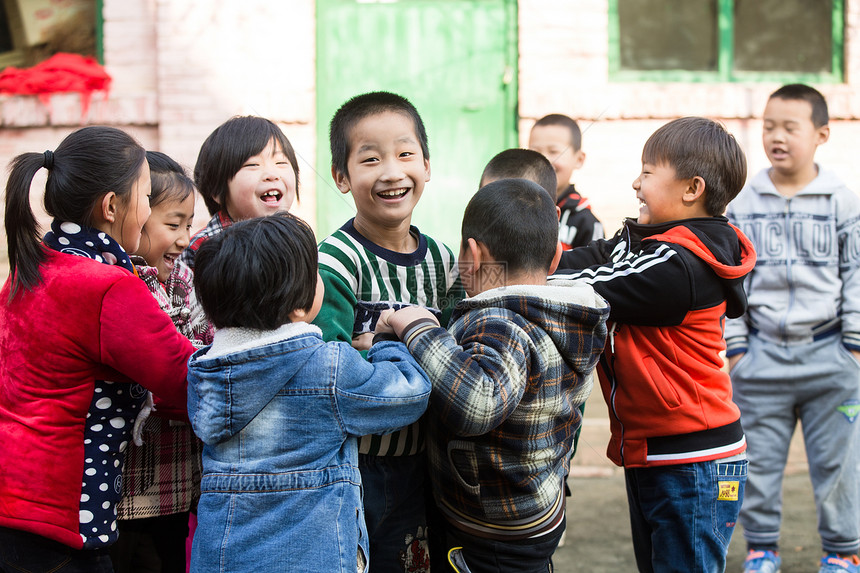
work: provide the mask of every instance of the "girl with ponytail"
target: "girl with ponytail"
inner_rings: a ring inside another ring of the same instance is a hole
[[[186,364],[195,347],[177,330],[138,277],[128,254],[138,250],[143,226],[149,216],[150,173],[144,149],[129,135],[115,128],[94,126],[74,131],[53,151],[21,154],[13,160],[6,188],[5,223],[11,272],[0,294],[0,469],[0,570],[113,572],[107,549],[117,539],[116,506],[121,496],[123,457],[137,415],[149,389],[155,397],[156,411],[163,416],[186,419]],[[48,169],[44,198],[45,211],[53,218],[50,230],[42,237],[30,204],[30,187],[37,170]]]

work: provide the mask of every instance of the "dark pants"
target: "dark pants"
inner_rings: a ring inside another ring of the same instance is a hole
[[[186,573],[186,540],[189,530],[188,525],[189,511],[176,514],[143,519],[117,520],[120,534],[118,540],[110,549],[110,555],[116,573]]]
[[[557,529],[546,535],[537,538],[512,541],[498,541],[472,536],[449,525],[444,534],[446,542],[445,553],[456,547],[462,547],[461,554],[470,573],[549,573],[553,572],[552,559],[565,528],[564,521]],[[453,568],[447,558],[440,570],[448,573],[458,571]],[[434,561],[434,572],[437,566]],[[464,573],[461,569],[459,573]]]
[[[77,550],[41,536],[13,529],[0,527],[0,571],[7,573],[114,573],[107,549],[91,550]]]

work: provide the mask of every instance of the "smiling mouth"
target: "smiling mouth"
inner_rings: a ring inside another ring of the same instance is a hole
[[[267,192],[260,196],[261,201],[268,203],[278,203],[281,199],[283,195],[280,191],[276,190],[272,190]]]
[[[395,189],[378,192],[377,195],[382,198],[389,199],[399,198],[407,194],[409,190],[408,188],[402,188],[398,189]]]

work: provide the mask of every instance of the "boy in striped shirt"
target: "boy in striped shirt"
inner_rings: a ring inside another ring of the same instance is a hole
[[[320,244],[319,271],[326,289],[322,308],[314,323],[322,329],[324,339],[346,341],[367,349],[381,311],[411,305],[430,308],[445,325],[455,303],[464,297],[452,250],[411,226],[412,213],[430,176],[429,152],[424,124],[414,106],[402,96],[385,92],[372,92],[349,99],[335,114],[330,125],[332,175],[339,190],[353,195],[357,214]],[[430,571],[426,539],[424,439],[419,422],[391,434],[366,436],[359,440],[359,465],[364,487],[365,513],[370,540],[371,572]]]

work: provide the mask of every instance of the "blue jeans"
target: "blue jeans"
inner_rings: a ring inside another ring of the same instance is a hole
[[[369,539],[369,573],[430,573],[425,506],[425,455],[421,454],[409,456],[385,456],[359,455],[359,464],[364,492],[365,517]]]
[[[0,572],[17,573],[114,573],[107,550],[77,550],[57,542],[35,534],[8,528],[0,527]]]
[[[742,502],[747,475],[747,459],[723,463],[712,461],[651,468],[627,468],[625,472],[635,558],[640,572],[721,572],[725,570],[727,551]]]
[[[565,521],[561,525],[555,530],[538,538],[512,541],[500,541],[481,538],[468,534],[449,525],[445,532],[445,553],[452,548],[462,547],[462,555],[470,573],[553,573],[552,557],[565,529]],[[443,567],[439,568],[443,573],[455,571],[446,560]],[[434,572],[438,566],[434,561]]]

